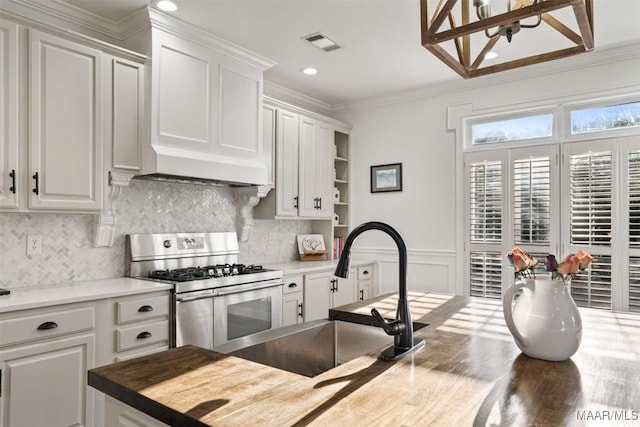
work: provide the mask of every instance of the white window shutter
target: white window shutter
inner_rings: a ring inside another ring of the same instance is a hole
[[[592,254],[595,259],[587,271],[576,275],[571,282],[571,293],[578,306],[597,308],[612,309],[612,268],[611,245],[613,211],[612,206],[613,188],[612,173],[613,154],[610,150],[594,151],[587,149],[588,145],[584,144],[575,147],[585,147],[584,151],[569,154],[568,166],[568,197],[563,198],[564,205],[563,210],[569,213],[568,229],[569,237],[569,249],[562,256],[575,252],[580,248]]]
[[[537,245],[550,243],[551,217],[551,172],[550,157],[530,157],[522,159],[518,159],[513,162],[513,176],[512,181],[513,189],[514,241],[515,245],[523,245],[530,244]]]
[[[628,233],[629,237],[628,246],[629,253],[628,262],[628,281],[629,285],[628,294],[628,303],[629,311],[640,313],[640,256],[636,256],[640,253],[640,150],[628,152],[627,161],[627,183]]]

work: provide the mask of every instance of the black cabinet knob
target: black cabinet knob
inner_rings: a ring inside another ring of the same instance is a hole
[[[139,339],[144,339],[152,337],[152,334],[149,332],[146,331],[139,333],[136,338]]]

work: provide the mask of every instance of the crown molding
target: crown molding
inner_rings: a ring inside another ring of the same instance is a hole
[[[333,111],[332,105],[279,85],[275,83],[265,80],[264,83],[264,95],[304,109],[310,111],[323,115],[331,115]]]
[[[105,52],[110,53],[135,62],[144,63],[147,59],[145,55],[124,48],[117,45],[116,42],[105,39],[104,35],[98,35],[93,32],[82,31],[78,26],[70,24],[70,21],[63,21],[49,14],[31,9],[25,9],[23,4],[25,0],[13,0],[2,4],[1,10],[3,18],[7,18],[21,25],[25,25],[31,28],[40,30],[99,49]]]
[[[306,109],[297,104],[286,102],[280,99],[275,98],[269,95],[265,94],[263,96],[263,104],[277,108],[281,108],[294,113],[303,115],[309,118],[325,122],[335,127],[338,131],[349,134],[353,126],[351,124],[334,118],[329,115]]]
[[[363,99],[357,101],[333,105],[331,110],[335,115],[355,110],[363,110],[439,96],[447,95],[514,82],[529,80],[533,78],[586,68],[594,67],[605,64],[640,59],[640,43],[626,43],[606,49],[591,52],[559,60],[537,64],[515,70],[510,70],[486,76],[468,80],[457,79],[431,85],[416,89],[393,93],[388,95]]]
[[[46,2],[38,2],[31,0],[9,0],[7,6],[12,3],[22,9],[24,13],[29,14],[36,13],[56,20],[63,23],[70,24],[79,31],[87,32],[93,36],[106,37],[112,41],[121,41],[125,39],[132,30],[128,25],[129,16],[118,22],[113,21],[82,9],[68,3],[63,0],[50,0]]]
[[[148,6],[147,8],[152,28],[159,29],[167,33],[175,35],[206,47],[223,53],[246,63],[252,66],[265,70],[274,66],[276,62],[255,53],[239,45],[230,42],[208,32],[201,28],[173,16],[170,16]]]

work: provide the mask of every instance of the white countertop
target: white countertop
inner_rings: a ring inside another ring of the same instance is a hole
[[[264,264],[262,267],[275,270],[282,270],[285,275],[296,274],[302,274],[322,271],[335,270],[339,260],[326,260],[324,261],[286,261],[278,263],[272,263]],[[376,261],[369,259],[352,259],[350,263],[350,267],[355,267],[370,264],[375,264]]]
[[[121,277],[116,278],[74,282],[66,284],[35,286],[12,288],[10,294],[0,296],[0,313],[46,306],[80,302],[84,301],[131,295],[172,289],[173,285],[144,280]]]

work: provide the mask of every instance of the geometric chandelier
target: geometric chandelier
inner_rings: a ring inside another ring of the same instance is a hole
[[[491,6],[492,0],[441,0],[430,18],[426,0],[421,0],[421,37],[423,46],[465,79],[489,74],[573,55],[593,50],[594,45],[593,32],[593,0],[507,0],[503,13],[492,15]],[[520,57],[513,50],[517,49],[515,41],[526,31],[536,32],[541,23],[558,32],[564,40],[569,42],[569,47],[564,47],[554,50],[553,46],[545,46],[544,51],[530,56]],[[509,59],[502,62],[490,61],[490,65],[484,65],[486,57],[498,42],[506,45],[505,49],[511,49]],[[569,6],[573,10],[577,32],[549,13]],[[506,0],[494,1],[503,5]],[[476,49],[472,51],[472,41]]]

